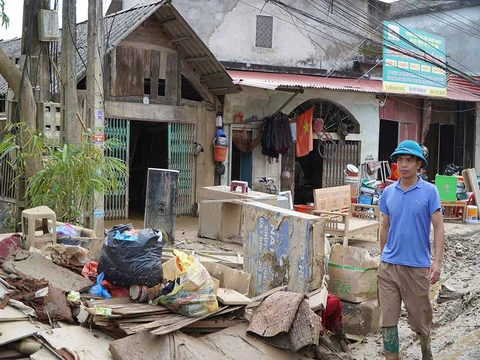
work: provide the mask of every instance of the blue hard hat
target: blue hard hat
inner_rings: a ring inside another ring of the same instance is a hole
[[[416,142],[412,140],[404,140],[399,144],[395,150],[391,155],[391,160],[395,162],[397,155],[412,155],[422,160],[422,168],[427,166],[428,163],[424,156],[421,146]]]

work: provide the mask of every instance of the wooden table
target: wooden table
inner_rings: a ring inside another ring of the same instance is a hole
[[[468,201],[441,201],[441,205],[443,209],[444,215],[444,220],[449,220],[460,221],[465,222],[466,210],[467,205]]]

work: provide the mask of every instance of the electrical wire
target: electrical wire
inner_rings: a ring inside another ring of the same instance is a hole
[[[471,34],[468,30],[445,19],[433,13],[425,14],[425,15],[431,18],[439,21],[455,29],[480,39],[480,35]],[[407,1],[406,4],[408,6],[412,9],[415,10],[419,10],[424,11],[426,7],[422,8],[414,5],[414,4]],[[479,30],[468,25],[467,26],[478,32]],[[436,10],[435,12],[439,12],[449,16],[440,10]],[[426,4],[420,0],[419,1],[420,4]],[[411,15],[414,16],[416,15]]]
[[[407,30],[410,30],[404,26],[395,19],[388,14],[384,12],[380,9],[374,5],[369,3],[369,6],[371,6],[391,21],[395,23],[401,27]],[[465,65],[459,62],[444,52],[440,51],[442,54],[449,58],[453,61],[472,73],[473,74],[478,76],[474,71],[470,69]],[[416,37],[420,39],[416,33],[412,32],[412,34]],[[368,0],[367,0],[363,0],[361,1],[368,2]],[[432,46],[427,42],[426,44],[430,46]]]
[[[415,58],[422,61],[429,63],[443,69],[443,70],[448,71],[449,69],[440,66],[436,63],[423,58],[418,56],[419,55],[412,54],[409,51],[400,49],[387,45],[386,48],[391,50],[395,50],[404,55]],[[432,82],[432,80],[426,77],[416,74],[405,69],[402,69],[397,67],[400,71],[404,71],[415,75],[428,80]],[[317,31],[320,31],[311,25],[303,21],[296,16],[292,14],[292,16],[301,21],[307,26]],[[295,26],[296,25],[270,13],[264,12],[271,16],[280,20],[286,22]],[[261,10],[260,9],[245,2],[241,0],[238,0],[241,2],[248,6],[249,6],[257,10]],[[355,50],[351,45],[343,42],[345,47]],[[470,92],[459,89],[456,91],[471,95]],[[441,83],[437,81],[434,81],[435,82],[443,87],[446,85]],[[370,40],[371,41],[381,46],[382,46],[382,43],[377,42]],[[274,4],[279,1],[273,0],[268,0]],[[331,41],[331,39],[328,39],[328,33],[326,38]],[[476,85],[476,80],[473,80],[475,83]],[[461,76],[455,73],[455,75]],[[310,31],[305,29],[303,30]],[[338,11],[338,5],[337,8]]]
[[[472,112],[475,114],[476,107],[466,109],[458,110],[437,110],[432,107],[431,111],[433,112],[442,113],[457,113]],[[393,96],[390,93],[390,98],[392,98],[399,102],[412,107],[423,110],[430,110],[427,108],[423,107],[412,104],[401,100],[397,97]]]

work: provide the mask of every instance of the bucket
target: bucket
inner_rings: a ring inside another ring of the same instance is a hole
[[[214,146],[214,161],[217,162],[224,162],[226,159],[227,149],[229,149],[225,146]]]
[[[315,206],[313,205],[294,205],[295,210],[298,212],[309,214],[315,209]]]
[[[466,210],[466,214],[465,221],[467,224],[478,224],[478,207],[474,205],[468,205]]]

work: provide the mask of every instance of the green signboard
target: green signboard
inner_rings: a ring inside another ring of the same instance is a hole
[[[411,94],[442,97],[446,97],[446,74],[443,68],[446,61],[445,48],[445,39],[441,37],[416,30],[407,29],[396,23],[384,21],[383,40],[383,91],[389,93]]]

